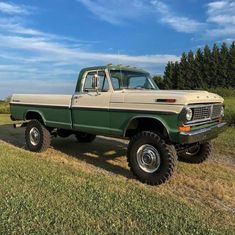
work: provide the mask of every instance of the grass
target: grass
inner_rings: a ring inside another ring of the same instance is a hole
[[[226,121],[227,121],[229,125],[235,125],[235,97],[229,97],[225,98],[225,115]]]
[[[210,89],[209,91],[217,94],[223,97],[225,101],[225,118],[228,125],[235,125],[235,89],[229,88],[231,89],[225,88],[216,88],[214,89]]]
[[[159,187],[153,187],[142,184],[133,178],[127,166],[125,157],[126,149],[126,142],[119,140],[100,137],[92,144],[77,144],[74,138],[53,140],[52,146],[47,152],[40,154],[35,154],[24,150],[24,134],[22,129],[15,130],[6,124],[10,122],[6,115],[0,115],[0,170],[1,185],[0,190],[0,230],[2,234],[121,234],[233,234],[235,222],[234,200],[235,190],[235,172],[234,168],[235,156],[235,128],[230,128],[214,141],[215,149],[212,159],[202,165],[193,165],[182,163],[178,163],[177,171],[169,182]]]
[[[11,122],[9,114],[0,114],[0,124],[10,124]]]
[[[231,88],[216,88],[212,89],[209,89],[209,92],[215,93],[223,97],[235,97],[235,89]]]
[[[8,103],[1,101],[0,102],[0,114],[9,114],[10,112],[10,108]]]

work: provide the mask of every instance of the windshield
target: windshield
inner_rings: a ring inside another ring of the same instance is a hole
[[[158,90],[158,88],[152,80],[149,74],[145,73],[132,71],[124,70],[110,70],[110,75],[113,87],[114,90],[131,89],[136,89],[140,90],[144,89],[151,90]]]

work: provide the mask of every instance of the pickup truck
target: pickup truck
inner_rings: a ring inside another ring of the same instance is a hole
[[[127,154],[129,166],[135,176],[141,181],[151,185],[155,185],[163,183],[171,177],[176,166],[177,159],[190,163],[200,163],[204,161],[210,156],[212,147],[211,139],[216,138],[226,125],[223,121],[224,113],[223,98],[215,94],[204,91],[192,90],[188,91],[180,90],[159,90],[148,72],[134,67],[107,65],[82,69],[79,75],[74,95],[26,95],[14,94],[10,102],[11,116],[12,120],[19,120],[23,123],[19,126],[26,126],[25,136],[27,148],[31,151],[40,152],[47,150],[51,142],[51,137],[59,136],[64,138],[74,135],[79,143],[86,143],[94,141],[97,135],[129,139]]]

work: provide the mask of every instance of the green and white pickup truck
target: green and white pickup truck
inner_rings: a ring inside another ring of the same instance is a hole
[[[215,94],[204,91],[189,91],[159,90],[147,72],[143,70],[131,67],[107,65],[98,67],[84,68],[80,73],[74,95],[27,95],[13,94],[10,103],[12,120],[19,120],[23,121],[21,126],[26,126],[25,136],[27,149],[36,152],[45,151],[50,145],[52,136],[67,137],[74,134],[78,141],[82,143],[93,141],[97,135],[110,136],[120,138],[130,139],[127,152],[128,163],[135,176],[144,183],[154,185],[163,183],[171,176],[175,168],[177,157],[181,160],[191,163],[200,163],[207,159],[211,152],[211,139],[215,138],[224,128],[225,124],[223,120],[224,115],[223,98]]]

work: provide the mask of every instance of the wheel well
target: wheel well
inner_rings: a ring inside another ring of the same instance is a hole
[[[131,137],[142,131],[155,131],[157,132],[167,139],[169,138],[168,133],[166,128],[161,121],[158,120],[153,118],[136,118],[132,120],[131,120],[124,134],[125,137]]]
[[[44,124],[43,118],[42,118],[41,114],[40,114],[37,112],[31,111],[27,113],[25,117],[25,120],[34,120],[32,119],[37,120],[41,123]]]

